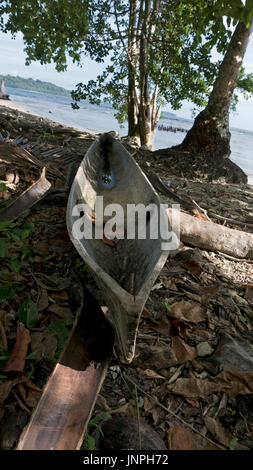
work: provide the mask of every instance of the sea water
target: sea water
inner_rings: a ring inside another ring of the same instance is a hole
[[[12,101],[25,106],[29,112],[33,113],[60,123],[90,132],[100,132],[117,131],[122,136],[127,134],[127,124],[120,125],[114,117],[114,109],[108,104],[104,103],[99,106],[93,105],[83,101],[79,103],[80,109],[76,110],[72,109],[71,104],[71,98],[7,87],[6,88]],[[231,160],[241,167],[248,176],[249,183],[253,185],[253,132],[243,129],[231,128]],[[154,150],[161,148],[168,148],[174,145],[181,143],[185,136],[185,132],[174,132],[161,130],[157,130],[154,142]],[[159,122],[159,126],[178,128],[188,130],[192,127],[193,121],[188,119],[184,119],[173,113],[163,112],[162,117]]]

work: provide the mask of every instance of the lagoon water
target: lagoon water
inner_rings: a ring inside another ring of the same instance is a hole
[[[99,106],[93,105],[83,101],[79,103],[80,109],[74,111],[71,106],[71,98],[7,87],[6,87],[12,101],[25,106],[30,112],[63,124],[92,132],[104,132],[113,130],[118,131],[121,136],[127,135],[127,125],[120,126],[113,115],[114,111],[109,104],[103,104]],[[253,132],[241,129],[231,128],[231,159],[242,168],[249,177],[249,183],[253,184]],[[154,149],[165,148],[181,143],[185,135],[183,132],[168,132],[157,129],[154,145]],[[187,130],[191,128],[193,121],[179,117],[175,114],[164,112],[159,124],[167,127],[182,128]]]

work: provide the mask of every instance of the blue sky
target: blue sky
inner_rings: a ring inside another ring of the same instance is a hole
[[[45,65],[41,66],[39,62],[33,62],[29,67],[25,66],[25,60],[24,45],[21,34],[17,35],[14,41],[9,34],[0,33],[0,40],[1,74],[19,75],[20,77],[39,79],[51,82],[68,89],[73,89],[76,83],[89,81],[89,79],[95,79],[98,73],[102,70],[103,64],[98,64],[87,58],[84,59],[83,67],[78,67],[69,60],[67,72],[58,73],[53,64]],[[253,98],[247,101],[240,99],[236,114],[231,114],[230,118],[230,122],[232,126],[246,129],[253,130]],[[244,60],[244,66],[247,73],[253,73],[253,39],[250,40]],[[176,112],[176,115],[187,118],[191,118],[191,111],[193,104],[188,102],[184,102],[182,108]],[[164,109],[170,110],[169,106]]]

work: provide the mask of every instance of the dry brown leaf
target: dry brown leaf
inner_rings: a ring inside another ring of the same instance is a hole
[[[206,329],[200,329],[197,327],[193,326],[191,331],[190,334],[193,335],[194,335],[195,341],[200,342],[211,340],[213,339],[215,335],[213,331]]]
[[[184,259],[184,260],[181,261],[181,264],[185,267],[187,271],[193,274],[199,275],[201,271],[201,268],[196,262]]]
[[[47,240],[50,246],[50,251],[54,251],[58,253],[65,253],[69,252],[72,248],[72,245],[70,241],[67,242],[58,238],[51,238]]]
[[[131,417],[136,419],[136,405],[135,400],[130,400],[130,401],[122,405],[117,408],[111,410],[108,412],[112,415],[116,414],[117,415]]]
[[[56,234],[57,239],[64,239],[69,241],[69,234],[67,229],[63,229],[59,231]]]
[[[171,332],[171,324],[169,320],[164,316],[160,319],[159,324],[153,324],[152,327],[154,329],[159,333],[165,336],[170,336]]]
[[[143,408],[145,412],[149,412],[153,409],[154,405],[154,402],[146,396],[144,396],[143,399]]]
[[[182,364],[188,361],[191,361],[196,358],[197,354],[195,348],[191,347],[184,342],[179,336],[172,336],[172,348],[174,352],[179,364]]]
[[[47,290],[42,288],[40,291],[38,299],[36,304],[38,312],[40,312],[47,308],[49,304],[48,296],[47,291]]]
[[[113,409],[109,409],[108,412],[112,415],[116,414],[117,415],[128,415],[129,405],[129,403],[126,403],[117,408],[112,410]],[[130,414],[131,416],[131,413]]]
[[[11,273],[8,273],[8,281],[27,281],[27,279],[23,276],[18,273],[13,272],[9,272]]]
[[[171,392],[185,397],[194,398],[205,398],[215,392],[224,391],[228,392],[229,388],[229,385],[226,386],[205,380],[189,378],[179,378],[176,382],[170,385],[167,385],[167,389]]]
[[[210,285],[212,286],[207,286],[201,287],[200,291],[201,297],[201,303],[207,303],[211,298],[215,297],[218,292],[220,288],[220,286],[216,285]]]
[[[145,307],[144,306],[142,313],[142,318],[151,318],[152,316],[148,309]]]
[[[245,293],[245,298],[251,302],[252,304],[253,300],[253,284],[249,284],[246,286]]]
[[[204,308],[199,304],[195,302],[187,301],[180,301],[182,302],[177,302],[171,305],[170,311],[169,314],[170,316],[179,320],[188,322],[197,323],[204,321],[205,321],[206,317],[206,312]]]
[[[55,299],[68,300],[68,294],[66,290],[64,290],[57,292],[53,292],[51,295],[52,298]]]
[[[203,213],[200,213],[198,210],[194,209],[193,212],[195,214],[196,218],[207,221],[209,221],[208,217]]]
[[[0,320],[3,324],[4,328],[7,328],[8,323],[7,320],[6,315],[6,311],[1,309],[0,310]]]
[[[173,279],[167,278],[166,279],[162,279],[162,282],[165,288],[176,291],[178,291],[177,285],[176,284]]]
[[[6,333],[7,325],[7,320],[6,313],[4,310],[0,310],[0,349],[8,350],[8,345]]]
[[[178,364],[176,357],[171,347],[167,344],[163,344],[162,346],[154,345],[143,343],[138,342],[136,349],[136,354],[134,360],[134,366],[142,369],[147,368],[154,370],[155,369],[159,370],[163,368],[174,366]]]
[[[154,371],[150,369],[145,369],[147,370],[144,370],[145,375],[149,378],[156,379],[164,379],[166,378],[161,375],[160,375]]]
[[[182,320],[178,320],[174,318],[170,317],[171,329],[170,336],[178,336],[178,335],[182,338],[186,340],[187,338],[187,334],[188,330],[191,331],[192,327],[190,323]]]
[[[47,243],[43,242],[40,242],[36,244],[36,249],[42,251],[40,252],[44,252],[42,253],[47,255],[48,253],[49,255],[49,245]]]
[[[55,353],[57,349],[57,336],[51,332],[47,330],[39,332],[36,332],[31,335],[31,348],[32,352],[37,351],[38,351],[38,359],[41,359],[43,353],[44,354],[48,356],[53,356]]]
[[[161,418],[161,412],[159,408],[157,407],[153,407],[151,411],[152,417],[153,422],[155,426],[156,426]]]
[[[41,287],[47,290],[58,291],[65,290],[70,284],[70,280],[65,278],[61,278],[55,275],[50,276],[43,273],[35,273],[37,274],[33,274],[33,276],[37,284]]]
[[[113,247],[115,247],[119,240],[118,241],[115,237],[113,240],[109,239],[104,235],[106,234],[103,234],[102,242],[107,245]]]
[[[111,409],[108,405],[106,399],[101,395],[99,395],[97,399],[96,405],[103,410],[111,414],[112,415],[116,414],[117,415],[131,415],[132,413],[132,404],[131,406],[129,402],[127,402],[120,406],[115,409]],[[130,409],[130,413],[128,413],[129,407]]]
[[[205,424],[208,430],[218,442],[229,448],[232,440],[233,440],[233,435],[226,430],[220,423],[213,418],[208,416],[207,415],[204,419]],[[238,443],[236,442],[234,446],[235,450],[245,450],[246,448]]]
[[[253,392],[253,372],[235,371],[225,370],[215,377],[215,382],[212,382],[205,380],[193,378],[179,378],[173,385],[167,385],[167,389],[171,392],[185,397],[194,398],[204,398],[216,392],[225,392],[232,398],[240,394],[249,394]]]
[[[187,291],[187,290],[182,288],[182,290],[186,295],[189,299],[199,303],[201,303],[201,296],[191,292]]]
[[[40,388],[35,385],[34,383],[29,380],[23,384],[18,384],[17,388],[22,399],[28,407],[34,408],[37,404],[40,398],[41,394],[42,393]]]
[[[73,314],[70,308],[61,306],[60,304],[53,304],[49,306],[47,310],[53,313],[54,313],[61,318],[72,318],[73,316]]]
[[[207,444],[204,438],[188,429],[181,426],[175,426],[171,428],[167,431],[168,449],[171,450],[209,450],[219,450],[218,446]]]
[[[24,378],[19,378],[21,377],[10,380],[5,379],[0,382],[0,406],[2,406],[4,402],[7,398],[13,387],[19,383],[24,382]]]
[[[237,371],[230,370],[226,370],[221,372],[218,376],[216,376],[215,380],[219,385],[224,387],[224,392],[226,386],[230,389],[226,390],[230,397],[234,397],[240,394],[252,394],[253,390],[253,372]]]
[[[199,408],[199,406],[200,406],[198,401],[187,397],[185,397],[185,399],[187,402],[188,403],[193,407],[195,408]]]
[[[4,408],[0,408],[0,423],[3,418],[5,413],[5,412]]]
[[[8,200],[11,196],[8,192],[7,194],[7,191],[3,192],[4,191],[0,191],[0,199],[2,199],[4,201]]]
[[[105,397],[104,396],[99,394],[97,398],[96,404],[96,408],[97,407],[102,410],[105,411],[110,411],[110,408]]]
[[[31,340],[29,331],[26,329],[22,323],[18,323],[16,335],[16,340],[11,354],[3,369],[3,372],[23,372],[25,365],[27,353],[28,345]]]

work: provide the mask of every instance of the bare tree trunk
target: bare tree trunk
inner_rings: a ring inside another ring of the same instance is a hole
[[[158,85],[156,85],[152,98],[150,98],[149,81],[149,56],[148,52],[156,27],[157,19],[157,15],[159,8],[160,0],[141,0],[140,2],[133,0],[130,3],[130,14],[128,42],[128,68],[129,72],[128,83],[128,135],[131,137],[139,138],[140,144],[152,150],[154,137],[160,114],[160,108],[156,109],[156,104],[158,92]]]
[[[151,7],[151,0],[144,0],[144,11],[140,13],[141,17],[140,39],[139,48],[139,63],[140,85],[140,92],[139,115],[139,128],[141,145],[145,145],[146,147],[150,148],[150,143],[149,141],[151,129],[150,106],[150,102],[148,86],[148,45],[147,41],[148,33],[148,27],[150,19]]]
[[[253,21],[248,29],[242,22],[238,23],[233,34],[223,61],[220,66],[217,78],[215,82],[206,107],[197,117],[192,128],[190,129],[181,145],[177,147],[183,150],[188,150],[215,158],[228,158],[231,152],[230,147],[229,114],[229,109],[231,101],[243,60],[253,27]]]
[[[156,110],[157,97],[158,93],[158,85],[155,85],[155,89],[152,98],[150,97],[149,82],[149,55],[148,50],[152,42],[157,23],[157,17],[161,0],[145,0],[145,7],[142,24],[140,44],[140,109],[139,116],[140,134],[141,144],[152,150],[155,133],[160,114],[160,109]]]
[[[130,0],[129,32],[128,33],[128,135],[137,139],[139,144],[139,128],[138,117],[139,113],[138,106],[137,78],[137,69],[138,65],[137,56],[137,20],[138,4],[138,0]],[[142,9],[142,6],[139,7]]]

